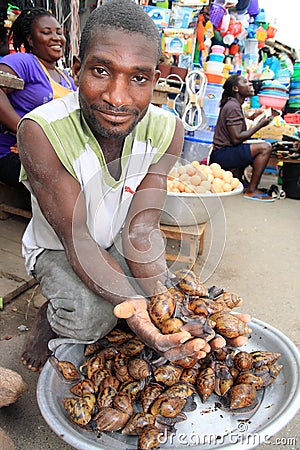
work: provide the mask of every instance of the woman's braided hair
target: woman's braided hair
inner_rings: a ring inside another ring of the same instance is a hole
[[[12,35],[12,40],[13,46],[16,51],[20,51],[22,45],[24,45],[25,50],[28,54],[31,50],[31,47],[27,39],[32,33],[34,25],[35,20],[43,16],[47,16],[54,17],[47,9],[39,7],[33,8],[27,8],[22,11],[17,18],[13,23],[9,35],[10,39]]]
[[[241,75],[237,74],[233,74],[235,75],[230,76],[225,82],[223,86],[223,91],[220,103],[220,107],[224,106],[230,97],[235,97],[236,95],[234,91],[233,92],[233,87],[237,86],[239,82]]]

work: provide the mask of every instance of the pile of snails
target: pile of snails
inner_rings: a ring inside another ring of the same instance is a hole
[[[187,419],[186,413],[196,409],[195,397],[199,396],[204,404],[213,393],[218,397],[218,406],[226,411],[241,412],[256,408],[258,404],[257,391],[272,384],[282,369],[282,365],[276,363],[281,354],[267,351],[241,351],[228,346],[212,351],[203,359],[188,357],[172,362],[167,360],[145,345],[127,326],[125,321],[119,321],[118,325],[105,337],[93,344],[86,345],[84,353],[85,361],[77,368],[71,361],[60,361],[52,355],[51,362],[64,380],[71,383],[70,396],[62,399],[63,405],[70,420],[84,429],[99,433],[104,431],[117,432],[138,437],[137,447],[141,449],[159,448],[163,433],[174,430],[176,423]],[[215,332],[229,338],[251,333],[250,328],[231,312],[231,308],[240,306],[242,300],[238,295],[225,292],[216,288],[207,289],[192,271],[177,271],[177,284],[164,289],[158,284],[157,291],[149,301],[149,316],[163,334],[178,332],[183,324],[189,321],[198,321],[201,338],[211,339]]]

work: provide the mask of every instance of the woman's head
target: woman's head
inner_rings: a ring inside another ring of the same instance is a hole
[[[22,44],[28,54],[30,52],[43,59],[58,60],[63,54],[66,40],[61,26],[55,17],[47,9],[37,7],[33,8],[27,8],[23,10],[14,22],[11,29],[10,33],[15,51],[20,51]]]
[[[220,104],[221,108],[227,102],[229,98],[234,97],[243,100],[247,97],[254,95],[253,85],[243,76],[239,74],[234,74],[228,78],[225,82],[223,86],[223,92]]]

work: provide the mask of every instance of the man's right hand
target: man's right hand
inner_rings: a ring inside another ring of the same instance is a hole
[[[127,319],[128,324],[134,333],[147,345],[155,350],[167,359],[172,361],[189,356],[194,356],[200,359],[205,357],[207,353],[211,351],[211,347],[203,338],[194,338],[187,330],[173,334],[163,335],[155,326],[151,321],[147,309],[147,303],[145,298],[141,297],[127,300],[117,305],[114,309],[114,313],[117,318]],[[227,344],[223,338],[217,338],[213,340],[213,348],[221,347]]]

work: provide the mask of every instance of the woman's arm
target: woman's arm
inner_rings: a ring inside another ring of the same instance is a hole
[[[5,87],[0,87],[0,122],[11,131],[16,134],[17,128],[18,123],[21,118],[17,112],[13,108],[7,96],[10,93],[14,91],[14,89]],[[8,66],[4,64],[0,64],[0,71],[6,72],[12,75],[17,76],[16,72]]]

